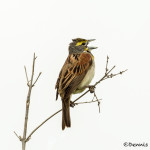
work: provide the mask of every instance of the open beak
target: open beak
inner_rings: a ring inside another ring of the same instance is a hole
[[[97,49],[98,47],[89,46],[87,47],[89,51],[94,50],[92,49]],[[89,38],[88,43],[96,40],[97,39],[90,39]]]

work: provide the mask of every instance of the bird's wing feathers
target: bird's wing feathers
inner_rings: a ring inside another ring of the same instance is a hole
[[[58,92],[60,79],[62,71],[62,69],[59,74],[59,76],[56,83],[55,87],[56,91],[56,101],[58,99],[58,95],[59,93]]]
[[[92,57],[90,53],[83,53],[79,54],[73,54],[69,55],[61,71],[58,79],[56,84],[57,92],[58,90],[56,98],[58,97],[58,92],[60,93],[64,91],[65,91],[65,95],[70,95],[78,86],[81,82],[85,76],[88,70],[92,64]]]

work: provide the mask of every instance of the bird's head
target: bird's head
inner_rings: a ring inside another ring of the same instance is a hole
[[[89,47],[88,45],[90,42],[96,40],[94,39],[90,39],[90,40],[79,38],[75,38],[77,39],[72,39],[72,41],[69,46],[69,54],[76,53],[81,53],[85,51],[91,52],[91,50],[98,48],[96,47]]]

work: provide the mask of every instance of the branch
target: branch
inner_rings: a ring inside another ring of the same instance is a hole
[[[27,80],[28,92],[26,102],[26,108],[25,115],[24,126],[23,137],[17,135],[16,132],[14,132],[15,134],[19,139],[22,143],[22,150],[25,150],[26,142],[27,128],[28,122],[29,108],[30,104],[30,100],[32,88],[38,80],[41,74],[41,71],[39,74],[37,78],[33,84],[34,71],[35,65],[35,61],[37,57],[36,57],[34,52],[33,61],[32,68],[32,72],[30,81],[29,81],[27,73],[27,70],[25,66],[24,66],[26,78]]]
[[[94,90],[94,96],[96,99],[98,105],[99,111],[100,114],[100,101],[97,96]]]
[[[107,56],[106,66],[105,71],[106,74],[108,70],[108,63],[109,57]]]
[[[38,129],[45,123],[50,119],[63,110],[61,109],[59,110],[45,120],[38,126],[32,131],[26,139],[26,142],[29,141],[33,133]]]
[[[35,85],[39,78],[42,73],[43,72],[40,72],[37,78],[33,84],[32,87],[35,86]]]
[[[34,73],[35,61],[36,57],[35,59],[35,52],[34,55],[33,60],[32,71],[31,80],[29,86],[27,98],[26,103],[26,110],[25,114],[24,129],[22,143],[22,149],[25,150],[26,142],[27,127],[28,119],[29,110],[30,102],[31,91],[33,86],[32,87]],[[27,71],[26,74],[27,76]]]
[[[109,71],[108,66],[108,61],[109,57],[107,55],[107,58],[105,72],[104,76],[99,80],[92,86],[87,87],[90,88],[86,91],[80,96],[72,102],[74,105],[75,107],[75,105],[89,103],[98,102],[99,111],[100,113],[100,99],[98,99],[96,95],[95,90],[94,91],[90,90],[94,88],[93,87],[95,88],[99,83],[109,78],[110,78],[110,74],[115,67],[114,65]],[[46,119],[38,126],[32,131],[26,139],[26,142],[29,141],[29,140],[31,137],[37,130],[38,129],[50,119],[62,111],[62,109],[59,110],[52,115]],[[96,98],[95,102],[94,100],[86,102],[74,103],[77,101],[82,98],[82,97],[88,93],[89,92],[94,93],[94,97]],[[123,71],[122,71],[116,74],[112,74],[112,77],[123,74],[123,73],[127,71],[127,70]]]
[[[90,100],[92,101],[88,101],[75,103],[73,104],[77,105],[81,104],[94,103],[98,101],[96,100]],[[97,100],[102,100],[100,99],[99,99]]]
[[[17,136],[19,135],[14,131],[14,133],[18,138],[21,142],[22,141],[22,137],[21,136]]]
[[[29,87],[29,82],[27,72],[26,66],[24,66],[26,78],[27,80],[27,84]]]

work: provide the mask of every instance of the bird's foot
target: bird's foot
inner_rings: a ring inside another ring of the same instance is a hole
[[[95,92],[95,88],[97,88],[93,85],[90,85],[86,87],[90,88],[89,89],[90,93],[94,93]]]
[[[70,107],[74,108],[75,104],[74,102],[70,101]]]

